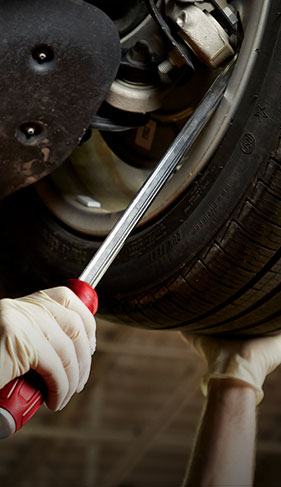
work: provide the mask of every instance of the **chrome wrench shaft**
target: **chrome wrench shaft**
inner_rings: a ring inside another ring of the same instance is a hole
[[[188,120],[164,156],[140,189],[131,203],[117,222],[111,231],[80,276],[79,279],[89,284],[95,288],[123,246],[127,238],[140,220],[163,186],[172,174],[181,159],[190,148],[214,113],[223,97],[226,88],[232,71],[233,61],[216,79],[193,114]]]

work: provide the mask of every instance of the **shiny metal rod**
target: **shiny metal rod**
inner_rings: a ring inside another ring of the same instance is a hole
[[[127,238],[135,227],[163,186],[176,168],[180,160],[189,149],[201,132],[214,113],[223,96],[232,71],[232,69],[228,68],[220,74],[208,91],[194,113],[188,120],[164,156],[140,189],[133,200],[102,244],[81,275],[79,279],[86,282],[95,288],[123,246]]]

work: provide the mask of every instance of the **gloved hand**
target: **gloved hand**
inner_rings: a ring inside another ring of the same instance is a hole
[[[199,335],[194,335],[184,332],[182,334],[184,338],[193,348],[198,354],[206,360],[207,366],[207,373],[203,376],[201,384],[203,394],[207,397],[208,391],[208,384],[211,378],[233,378],[247,384],[255,390],[258,404],[262,401],[264,395],[262,388],[266,376],[278,367],[281,362],[281,335],[241,340],[229,340]]]
[[[39,373],[46,383],[48,394],[46,401],[47,406],[52,410],[60,410],[67,404],[74,393],[82,391],[89,377],[91,362],[91,356],[95,350],[95,320],[88,309],[72,291],[64,287],[60,287],[37,292],[19,299],[0,299],[0,389],[13,379],[27,373],[31,368]]]

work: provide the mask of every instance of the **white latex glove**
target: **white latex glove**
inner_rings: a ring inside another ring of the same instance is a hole
[[[184,338],[193,348],[198,354],[206,360],[207,366],[207,373],[203,376],[201,384],[203,393],[206,397],[208,393],[208,384],[211,378],[234,378],[247,384],[256,391],[257,401],[257,405],[261,402],[264,396],[262,388],[266,376],[278,367],[281,362],[281,335],[266,337],[232,341],[213,337],[198,335],[192,335],[184,332],[182,334]]]
[[[48,389],[46,404],[52,410],[60,410],[67,404],[74,393],[82,391],[89,377],[91,362],[91,356],[95,350],[95,320],[91,313],[75,294],[67,288],[60,287],[37,292],[19,299],[0,299],[0,389],[14,378],[21,376],[32,369],[39,373],[44,380]]]

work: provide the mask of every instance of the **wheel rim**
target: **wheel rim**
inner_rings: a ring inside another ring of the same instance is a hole
[[[37,192],[52,213],[62,222],[74,230],[86,235],[101,237],[107,235],[121,213],[128,205],[150,172],[150,170],[138,168],[130,166],[123,161],[110,149],[101,135],[96,130],[91,139],[80,148],[75,151],[70,160],[51,176],[36,185]],[[253,0],[242,7],[242,2],[235,2],[242,13],[245,35],[241,51],[232,77],[226,91],[225,96],[213,118],[192,148],[187,158],[183,159],[178,169],[162,190],[143,218],[139,225],[140,227],[157,217],[175,201],[181,194],[185,192],[196,176],[204,167],[222,140],[243,96],[254,66],[263,35],[271,0]],[[149,18],[145,18],[144,22],[149,22]],[[121,41],[126,42],[128,36]]]

